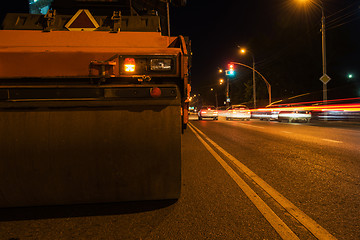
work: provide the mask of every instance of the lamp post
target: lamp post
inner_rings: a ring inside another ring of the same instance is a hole
[[[219,84],[222,85],[224,84],[224,79],[222,78],[219,79]],[[217,95],[216,97],[216,102],[217,100]],[[216,94],[217,94],[217,93],[216,92]]]
[[[319,3],[314,0],[297,0],[300,2],[309,2],[309,1],[315,5],[320,8],[322,16],[321,19],[321,23],[322,43],[322,70],[323,74],[320,78],[320,79],[323,83],[323,103],[326,104],[327,104],[327,84],[331,79],[327,74],[326,54],[326,44],[325,25],[325,16],[324,12],[323,1],[321,0],[318,1],[321,3]]]
[[[256,89],[255,72],[255,59],[253,53],[249,51],[244,48],[241,48],[240,51],[241,54],[246,54],[244,53],[249,52],[251,54],[252,58],[252,71],[253,77],[252,75],[253,83],[253,94],[254,108],[256,108]]]
[[[215,92],[213,88],[211,88],[211,91],[214,91],[215,95],[216,109],[218,108],[218,101],[217,93],[216,89]]]
[[[327,102],[327,82],[330,81],[330,77],[326,74],[327,71],[326,66],[327,68],[326,61],[326,48],[325,23],[325,18],[323,4],[321,0],[321,5],[317,5],[321,7],[322,16],[321,20],[322,26],[321,30],[322,34],[322,57],[323,71],[323,75],[320,79],[323,83],[323,102],[326,106]]]

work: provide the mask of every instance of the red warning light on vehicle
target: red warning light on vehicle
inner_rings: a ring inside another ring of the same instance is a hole
[[[135,72],[135,59],[133,58],[125,58],[124,63],[124,68],[125,72]]]

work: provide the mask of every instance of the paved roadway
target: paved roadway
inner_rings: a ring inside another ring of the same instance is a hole
[[[190,127],[183,136],[182,194],[178,202],[166,201],[140,203],[104,204],[72,206],[0,209],[0,239],[53,239],[219,239],[360,239],[360,125],[324,123],[312,123],[308,124],[264,122],[258,120],[244,121],[207,120],[197,121],[193,116]]]

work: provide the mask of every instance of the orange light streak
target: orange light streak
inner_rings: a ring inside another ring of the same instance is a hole
[[[265,108],[253,109],[250,111],[255,112],[263,112],[282,111],[286,111],[303,110],[312,111],[316,110],[321,111],[344,111],[353,112],[360,111],[360,103],[347,103],[343,104],[333,104],[314,106],[299,106],[281,107]],[[295,105],[293,104],[288,104],[291,105]]]

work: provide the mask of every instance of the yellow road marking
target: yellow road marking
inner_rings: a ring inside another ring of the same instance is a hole
[[[216,148],[230,160],[243,172],[256,183],[285,209],[296,219],[305,227],[317,238],[321,240],[326,240],[337,239],[317,223],[298,208],[292,203],[273,188],[233,156],[227,152],[213,141],[209,138],[202,132],[190,123],[192,130],[196,129],[202,136]]]
[[[206,148],[222,166],[253,203],[262,214],[283,239],[299,239],[291,229],[281,220],[263,200],[251,189],[249,185],[247,185],[245,181],[239,177],[233,169],[213,150],[200,136],[194,129],[192,124],[189,124],[190,129],[193,131],[196,136],[202,143]]]

